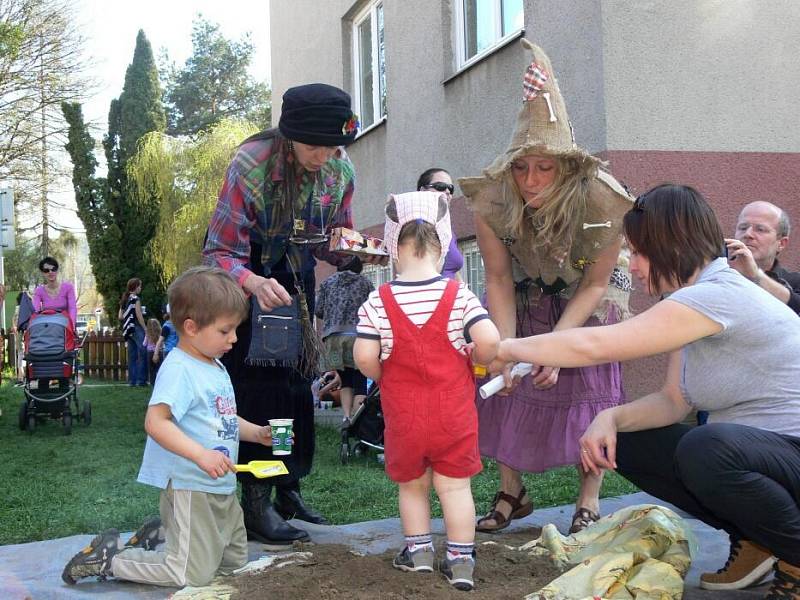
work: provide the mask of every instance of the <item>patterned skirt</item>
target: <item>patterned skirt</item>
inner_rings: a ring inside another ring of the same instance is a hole
[[[620,363],[608,363],[584,368],[561,368],[556,386],[546,390],[539,390],[534,387],[531,377],[524,377],[509,397],[496,395],[484,400],[477,396],[476,400],[479,418],[479,440],[481,454],[522,472],[541,472],[555,467],[579,464],[579,439],[593,419],[600,411],[624,402]],[[537,301],[518,309],[518,336],[523,337],[550,332],[554,297],[542,295]],[[612,308],[606,323],[602,323],[595,317],[590,317],[585,326],[594,326],[615,323],[618,317]],[[567,301],[556,297],[562,311]]]

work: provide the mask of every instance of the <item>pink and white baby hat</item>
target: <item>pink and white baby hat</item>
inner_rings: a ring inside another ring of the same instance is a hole
[[[449,208],[449,203],[444,193],[431,191],[417,191],[401,194],[391,194],[387,201],[385,212],[386,216],[384,236],[384,244],[394,262],[398,259],[398,240],[401,229],[407,222],[420,219],[434,225],[441,245],[442,251],[438,261],[439,269],[443,264],[444,258],[450,246],[452,235]]]

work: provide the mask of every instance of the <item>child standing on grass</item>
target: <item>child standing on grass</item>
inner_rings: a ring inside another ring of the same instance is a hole
[[[148,376],[150,385],[154,385],[159,366],[159,362],[155,358],[155,351],[158,340],[161,334],[161,325],[157,319],[152,318],[148,320],[145,335],[145,345],[147,353]]]
[[[363,374],[380,383],[382,408],[385,416],[385,463],[388,476],[399,484],[399,510],[407,546],[393,560],[393,567],[410,572],[433,572],[435,562],[430,523],[429,491],[432,484],[441,502],[447,536],[447,554],[438,567],[451,584],[461,591],[473,589],[475,512],[469,479],[482,469],[479,453],[475,388],[469,354],[478,362],[488,364],[495,357],[500,335],[476,297],[460,282],[440,277],[441,264],[452,237],[447,200],[441,193],[415,192],[390,197],[386,211],[385,242],[399,274],[396,280],[371,293],[359,312],[358,336],[354,350],[355,361]]]
[[[235,470],[239,439],[271,446],[271,428],[257,426],[237,416],[233,388],[228,374],[218,359],[231,348],[236,339],[236,327],[247,314],[248,304],[241,289],[228,273],[218,268],[194,267],[178,277],[170,286],[169,294],[173,320],[180,333],[180,341],[161,366],[162,372],[153,391],[144,423],[148,436],[138,481],[161,488],[160,515],[165,529],[166,545],[164,551],[146,550],[154,546],[160,524],[157,519],[143,526],[123,548],[116,528],[95,536],[90,545],[70,559],[61,576],[64,581],[72,585],[81,577],[112,575],[120,579],[165,586],[206,586],[216,574],[228,574],[247,563],[248,551],[242,511],[236,496]]]
[[[178,332],[170,316],[170,304],[168,303],[166,307],[166,311],[164,315],[164,323],[157,341],[154,354],[156,362],[162,363],[171,350],[177,346],[179,337]]]

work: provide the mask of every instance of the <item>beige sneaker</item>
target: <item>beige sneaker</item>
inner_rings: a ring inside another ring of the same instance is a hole
[[[765,548],[749,541],[743,540],[731,540],[730,555],[724,567],[715,573],[703,573],[700,578],[699,587],[708,590],[734,590],[746,588],[758,582],[771,572],[777,559]]]
[[[778,561],[775,568],[775,578],[769,592],[765,597],[765,600],[800,600],[800,566],[793,565],[783,561]]]

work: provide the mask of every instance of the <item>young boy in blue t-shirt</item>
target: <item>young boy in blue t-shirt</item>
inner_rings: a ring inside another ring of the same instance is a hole
[[[179,344],[165,359],[151,397],[145,420],[148,436],[138,481],[160,488],[160,517],[165,531],[166,543],[164,551],[152,551],[154,530],[134,535],[125,546],[120,543],[118,530],[111,529],[95,537],[89,546],[74,556],[65,567],[61,578],[72,585],[81,577],[111,575],[120,579],[165,586],[206,585],[217,574],[228,574],[247,563],[247,541],[242,511],[236,497],[235,465],[239,440],[271,445],[271,428],[258,426],[237,416],[233,389],[229,376],[218,358],[230,349],[236,340],[236,328],[247,315],[248,305],[242,290],[224,270],[208,267],[195,267],[180,275],[169,288],[169,299],[173,321],[179,333]]]

